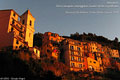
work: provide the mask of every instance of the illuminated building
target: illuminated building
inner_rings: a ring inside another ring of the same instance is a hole
[[[75,40],[69,39],[65,39],[62,43],[62,48],[63,52],[62,52],[64,57],[64,61],[67,66],[69,66],[70,70],[73,71],[81,71],[82,69],[82,72],[85,68],[86,70],[87,63],[86,62],[86,58],[84,58],[82,46],[82,42]],[[84,61],[85,59],[85,63]]]

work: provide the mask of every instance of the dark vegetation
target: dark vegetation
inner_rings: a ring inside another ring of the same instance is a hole
[[[62,37],[67,37],[72,39],[81,41],[85,41],[89,42],[90,41],[94,41],[99,43],[103,45],[104,46],[108,46],[113,49],[118,49],[120,52],[120,42],[119,42],[117,37],[116,36],[114,40],[111,40],[102,36],[98,36],[95,34],[91,33],[85,34],[87,33],[80,34],[77,32],[73,34],[72,34],[68,37],[69,36],[64,36]]]
[[[61,72],[61,74],[65,74],[65,73],[67,69],[65,68],[66,66],[64,64],[55,62],[53,59],[46,59],[48,58],[41,60],[42,59],[38,60],[35,60],[31,58],[28,60],[30,61],[24,60],[21,58],[19,56],[20,53],[17,51],[9,51],[11,52],[5,51],[1,51],[0,54],[0,77],[4,78],[5,77],[9,77],[9,78],[13,77],[15,78],[17,77],[26,78],[25,80],[50,80],[50,79],[54,80],[58,80],[62,79],[58,76],[62,76],[60,75],[55,73],[56,70],[56,72],[60,70]],[[26,53],[27,52],[23,53],[26,54]],[[53,69],[50,69],[51,68]],[[62,70],[64,71],[61,71]]]
[[[87,71],[81,72],[83,71],[77,72],[72,72],[68,70],[68,67],[67,67],[62,63],[55,61],[54,58],[48,59],[49,58],[38,59],[40,60],[35,60],[31,58],[30,57],[29,61],[23,60],[18,56],[19,52],[17,52],[17,51],[10,54],[10,52],[8,51],[1,51],[0,54],[0,77],[10,77],[8,78],[14,77],[14,78],[18,77],[25,78],[25,80],[119,80],[120,78],[120,72],[113,69],[107,69],[105,73],[91,72]],[[26,54],[26,53],[27,52],[23,53]]]
[[[33,44],[34,46],[41,47],[42,45],[42,40],[43,34],[38,32],[39,33],[35,33],[34,35]]]

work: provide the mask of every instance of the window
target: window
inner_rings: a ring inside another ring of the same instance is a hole
[[[74,60],[74,57],[72,55],[71,60]]]
[[[11,33],[13,30],[13,26],[11,29]]]
[[[54,36],[53,32],[51,35],[52,36]]]
[[[56,34],[52,33],[51,36],[56,37]]]
[[[15,13],[13,13],[14,18],[15,17]]]
[[[85,67],[85,65],[82,66]]]
[[[74,55],[74,53],[75,52],[71,51],[71,55]]]
[[[71,63],[71,66],[74,67],[76,65],[73,63]]]
[[[23,37],[23,35],[20,31],[19,35],[22,37]]]
[[[79,68],[82,68],[82,64],[79,64]]]
[[[81,58],[79,57],[78,56],[78,61],[82,62],[81,61]]]
[[[22,24],[26,23],[25,22],[25,20],[22,20]]]
[[[16,48],[17,50],[17,45]]]
[[[19,28],[18,24],[15,25]]]
[[[80,52],[78,52],[78,55],[80,55]]]
[[[95,60],[94,63],[96,64]]]
[[[19,41],[17,39],[16,44],[19,44]]]
[[[84,63],[84,58],[83,61]]]
[[[15,22],[14,18],[12,21],[12,24],[16,23]]]
[[[32,25],[32,21],[30,19],[30,27]]]
[[[37,53],[38,53],[37,49],[36,52]]]
[[[80,49],[81,48],[77,47],[78,51],[80,51]]]
[[[69,46],[71,47],[69,48],[73,50],[75,48],[73,46]]]
[[[83,56],[82,53],[78,52],[79,57],[80,56]]]
[[[22,48],[22,45],[20,45],[19,48]]]
[[[22,31],[23,27],[23,26],[21,26],[20,28]]]

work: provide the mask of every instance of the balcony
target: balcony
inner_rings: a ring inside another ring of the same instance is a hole
[[[76,59],[72,59],[74,60],[71,59],[72,63],[73,62],[82,63],[84,62],[84,60],[80,60],[80,61]]]
[[[16,34],[14,31],[14,37],[23,42],[25,42],[25,37],[23,33]]]
[[[11,25],[17,30],[21,32],[25,32],[24,31],[25,26],[20,23],[20,22],[13,19],[12,24]]]
[[[83,57],[83,53],[82,55],[80,54],[71,54],[71,56],[82,57]]]

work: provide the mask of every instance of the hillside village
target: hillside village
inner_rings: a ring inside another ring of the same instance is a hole
[[[62,63],[69,68],[70,71],[79,72],[89,71],[102,73],[106,71],[108,69],[113,69],[117,71],[120,71],[120,54],[118,49],[112,48],[110,46],[104,45],[96,41],[91,41],[93,40],[87,41],[83,40],[79,40],[68,37],[63,36],[59,36],[59,34],[50,32],[46,32],[41,36],[41,40],[37,39],[34,41],[34,34],[35,30],[34,29],[34,25],[35,19],[31,13],[30,10],[25,11],[22,15],[20,15],[12,9],[8,9],[10,10],[0,10],[0,50],[1,52],[7,50],[7,48],[10,48],[17,51],[21,50],[20,53],[20,57],[23,59],[29,60],[28,56],[33,58],[35,60],[41,60],[45,58],[51,59],[52,57],[56,62],[60,62]],[[27,50],[31,53],[26,56],[24,54],[25,49],[29,49]],[[43,44],[33,44],[33,42],[36,42],[36,41],[41,43]]]

